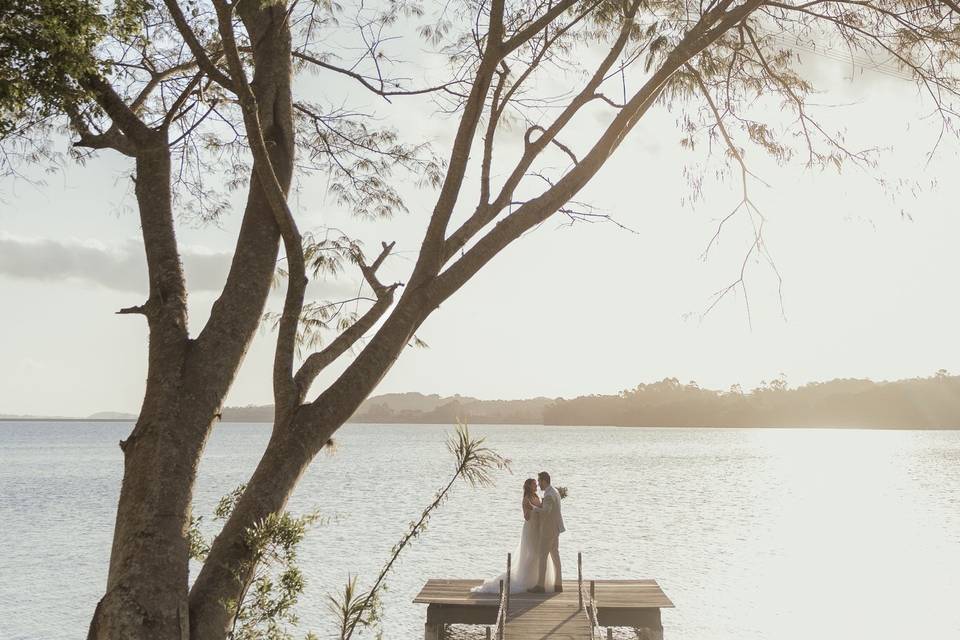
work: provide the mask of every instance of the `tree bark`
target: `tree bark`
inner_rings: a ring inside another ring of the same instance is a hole
[[[159,133],[138,149],[136,160],[136,192],[146,249],[150,284],[149,300],[143,307],[150,329],[147,385],[141,413],[131,435],[119,444],[124,452],[125,469],[118,506],[106,593],[97,607],[89,631],[89,638],[181,638],[185,630],[188,545],[186,537],[193,480],[206,432],[193,421],[183,420],[180,409],[184,402],[183,373],[191,346],[187,332],[186,292],[174,234],[170,185],[170,156],[165,133]]]

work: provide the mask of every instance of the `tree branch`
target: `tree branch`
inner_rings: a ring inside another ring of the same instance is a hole
[[[152,131],[136,114],[132,109],[106,80],[98,75],[90,74],[80,79],[81,84],[91,92],[97,101],[118,128],[139,146],[148,143]]]
[[[299,394],[299,402],[303,402],[314,380],[324,369],[347,351],[368,332],[393,304],[395,291],[399,286],[398,282],[385,287],[375,274],[396,244],[392,243],[382,243],[382,250],[375,260],[367,266],[360,258],[359,267],[364,277],[376,295],[376,302],[359,319],[346,329],[321,351],[311,354],[304,362],[296,374],[295,379]]]
[[[288,262],[288,282],[275,353],[273,377],[275,400],[278,412],[294,410],[298,396],[293,370],[297,333],[307,281],[301,236],[271,161],[260,123],[256,99],[247,80],[237,46],[232,24],[232,7],[223,0],[214,0],[226,60],[235,84],[236,93],[239,99],[259,184],[263,190],[281,233]]]
[[[675,72],[711,44],[726,31],[745,18],[761,4],[761,0],[751,0],[726,13],[721,9],[730,3],[721,3],[713,13],[706,14],[686,34],[666,58],[661,66],[628,102],[582,160],[553,186],[539,196],[528,201],[502,220],[467,252],[439,275],[430,291],[431,300],[438,304],[454,292],[504,248],[523,233],[551,216],[570,199],[592,178],[629,132],[662,92]],[[554,130],[553,124],[547,131]]]
[[[596,90],[604,80],[604,76],[620,55],[629,40],[635,17],[641,4],[640,0],[635,0],[624,16],[620,31],[617,38],[605,57],[580,93],[574,97],[552,124],[545,129],[538,127],[544,133],[532,142],[528,133],[525,137],[524,154],[505,181],[493,203],[488,206],[481,206],[446,240],[444,250],[444,263],[471,240],[479,230],[491,222],[512,199],[513,193],[535,160],[543,150],[569,122],[583,106],[592,100]]]
[[[176,0],[163,0],[170,13],[176,27],[196,60],[197,65],[213,80],[228,90],[235,93],[239,90],[234,85],[233,80],[220,70],[207,54],[205,49],[198,39],[180,8]]]
[[[138,314],[146,316],[147,315],[146,304],[142,305],[136,305],[130,307],[122,308],[114,313],[119,314]]]
[[[74,130],[80,138],[73,146],[94,149],[112,149],[130,157],[135,157],[137,149],[129,137],[122,133],[114,123],[104,132],[96,133],[91,130],[81,115],[72,105],[68,105],[66,109],[67,115]]]
[[[328,63],[310,54],[300,51],[293,51],[293,57],[345,76],[352,78],[373,93],[382,97],[388,102],[390,97],[397,96],[411,96],[449,90],[447,88],[463,83],[457,80],[442,84],[418,89],[387,89],[385,82],[381,79],[378,87],[369,82],[366,77],[357,72]]]
[[[547,27],[551,22],[576,4],[578,0],[562,0],[545,12],[543,16],[534,21],[527,26],[516,33],[503,43],[504,55],[505,55],[517,49]],[[597,6],[601,3],[597,2],[593,6]]]
[[[502,45],[504,0],[491,0],[490,21],[486,42],[481,61],[455,135],[447,170],[437,201],[426,230],[419,257],[410,279],[411,288],[416,289],[424,282],[437,274],[443,263],[443,245],[447,227],[463,183],[477,126],[483,113],[487,95],[493,76],[503,57]]]

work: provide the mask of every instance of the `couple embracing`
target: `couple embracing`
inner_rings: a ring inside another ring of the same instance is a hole
[[[519,545],[513,556],[510,579],[510,592],[528,591],[533,593],[562,592],[562,577],[559,550],[559,535],[565,531],[561,510],[561,495],[552,485],[549,473],[543,471],[538,474],[537,480],[530,478],[525,481],[523,487],[522,510],[524,521]],[[472,589],[475,592],[489,593],[498,591],[500,581],[506,577],[502,574]],[[538,485],[542,494],[537,493]]]

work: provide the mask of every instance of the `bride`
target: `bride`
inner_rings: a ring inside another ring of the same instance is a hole
[[[537,484],[533,477],[524,481],[523,487],[522,510],[524,521],[518,546],[512,556],[510,579],[510,593],[524,592],[538,584],[539,561],[543,555],[540,551],[540,514],[533,509],[541,506],[541,501],[536,492]],[[485,581],[480,585],[470,590],[476,593],[498,593],[502,579],[506,588],[506,574],[502,573],[496,577]],[[553,562],[549,562],[547,567],[545,585],[551,585],[555,583]],[[554,587],[547,587],[547,592],[552,592]]]

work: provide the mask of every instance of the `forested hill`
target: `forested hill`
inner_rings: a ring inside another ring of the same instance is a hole
[[[918,428],[960,428],[960,377],[952,376],[941,370],[932,377],[909,379],[892,382],[876,382],[860,379],[841,379],[789,388],[781,377],[747,393],[735,386],[726,392],[704,389],[693,383],[683,384],[674,378],[640,386],[616,395],[583,396],[570,400],[557,400],[544,409],[544,423],[554,425],[620,425],[624,426],[807,427]]]
[[[782,377],[747,392],[735,386],[726,391],[703,389],[693,382],[683,384],[673,377],[651,384],[643,384],[615,395],[591,395],[570,399],[484,400],[463,396],[444,396],[415,393],[393,393],[372,397],[363,404],[350,421],[366,423],[452,424],[459,420],[475,424],[522,424],[692,427],[699,426],[730,427],[833,427],[896,428],[960,428],[960,376],[951,376],[941,370],[931,377],[882,382],[859,379],[840,379],[790,388]],[[272,421],[272,406],[224,409],[223,421]]]
[[[522,400],[484,400],[463,396],[442,396],[435,394],[427,395],[419,393],[392,393],[371,397],[363,403],[350,421],[364,423],[454,424],[459,420],[480,424],[542,424],[545,407],[555,401],[547,398],[538,398]],[[273,420],[273,406],[251,406],[247,407],[228,407],[223,412],[223,421],[243,421],[268,422]]]

